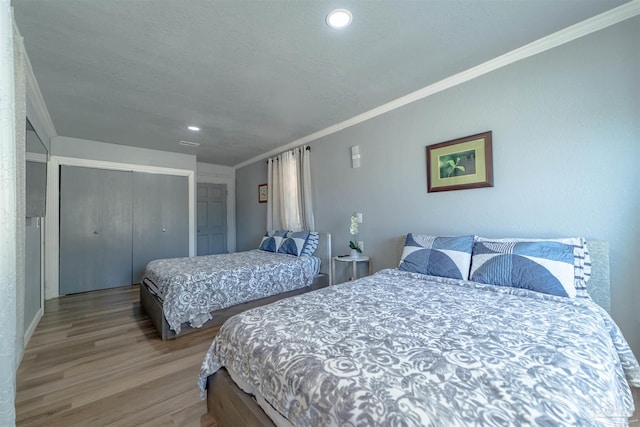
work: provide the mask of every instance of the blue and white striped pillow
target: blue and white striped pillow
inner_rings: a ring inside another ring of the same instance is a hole
[[[287,230],[277,230],[273,231],[267,231],[264,235],[260,244],[259,249],[264,251],[273,252],[278,252],[278,251],[283,240],[287,233]]]
[[[585,256],[586,245],[583,238],[549,239],[489,239],[478,237],[473,250],[471,270],[471,280],[484,283],[528,289],[557,296],[589,298],[585,285],[590,275],[590,261],[588,261],[588,250]]]
[[[468,280],[471,256],[475,236],[439,237],[408,233],[399,266],[400,270],[436,276]]]
[[[303,256],[312,256],[317,249],[319,242],[319,232],[310,232],[306,243],[300,255]]]

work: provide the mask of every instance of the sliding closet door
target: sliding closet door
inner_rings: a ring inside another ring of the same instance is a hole
[[[185,257],[189,255],[189,217],[188,180],[186,176],[164,175],[134,172],[133,233],[133,282],[136,283],[142,280],[146,265],[152,260],[166,258]]]
[[[131,284],[132,272],[131,256],[132,252],[132,172],[106,170],[69,166],[62,166],[60,180],[60,291],[62,295],[101,289],[117,287]]]

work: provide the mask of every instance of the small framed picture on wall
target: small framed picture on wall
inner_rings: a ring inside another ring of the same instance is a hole
[[[492,142],[492,131],[482,133],[427,146],[427,189],[429,193],[434,192],[476,188],[493,187]]]
[[[268,199],[268,184],[266,183],[258,186],[258,202],[261,203],[267,203]]]

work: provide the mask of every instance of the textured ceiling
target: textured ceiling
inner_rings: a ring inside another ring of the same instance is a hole
[[[610,0],[527,0],[322,1],[304,0],[279,1],[147,0],[14,0],[15,17],[47,107],[59,135],[197,155],[198,161],[232,166],[325,128],[617,6],[626,1]],[[328,11],[338,7],[350,8],[354,17],[353,24],[343,31],[332,30],[323,22]],[[200,142],[200,148],[190,148],[177,145],[180,140]],[[186,125],[195,124],[203,129],[198,133],[188,132]]]

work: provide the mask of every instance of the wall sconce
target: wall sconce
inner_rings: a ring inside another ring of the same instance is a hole
[[[351,147],[351,156],[352,168],[359,168],[360,166],[360,158],[361,158],[359,146],[357,145]]]

